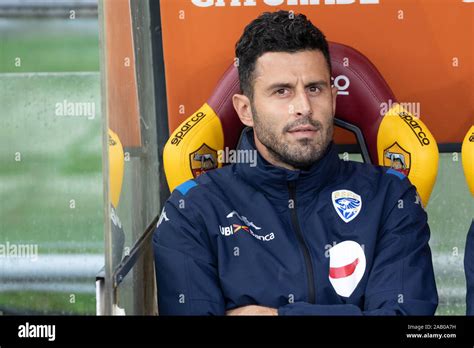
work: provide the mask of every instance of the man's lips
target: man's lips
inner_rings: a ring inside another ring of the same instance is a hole
[[[290,136],[294,136],[298,138],[313,138],[318,130],[318,129],[311,126],[299,126],[287,131],[292,135]]]
[[[288,132],[292,133],[301,132],[313,132],[317,131],[317,129],[311,126],[299,126],[289,130]]]

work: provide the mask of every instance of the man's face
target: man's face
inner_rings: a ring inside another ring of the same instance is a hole
[[[250,105],[253,124],[246,124],[254,127],[255,141],[258,149],[267,160],[274,164],[292,169],[309,166],[320,158],[324,153],[333,135],[333,121],[337,91],[335,87],[331,87],[330,73],[323,54],[319,51],[313,50],[294,53],[268,52],[261,56],[257,61],[254,73],[253,88],[253,100]]]

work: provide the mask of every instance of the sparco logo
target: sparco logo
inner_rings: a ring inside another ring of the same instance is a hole
[[[176,145],[178,145],[188,132],[206,116],[207,115],[202,112],[201,112],[196,113],[192,118],[183,125],[181,127],[176,133],[175,132],[171,141],[171,144]]]
[[[430,141],[417,121],[410,115],[404,112],[400,112],[402,113],[399,113],[400,118],[406,122],[409,126],[416,136],[422,146],[431,144],[430,143]]]
[[[242,6],[257,6],[258,3],[262,3],[269,6],[294,5],[294,6],[301,5],[318,5],[322,4],[329,5],[343,5],[359,3],[363,5],[366,4],[379,4],[379,0],[312,0],[192,0],[193,4],[199,7],[209,7],[213,6],[220,7],[226,6],[228,4],[233,7]]]

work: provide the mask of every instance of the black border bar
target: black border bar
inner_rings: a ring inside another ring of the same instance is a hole
[[[148,343],[161,344],[207,344],[211,343],[228,344],[254,343],[261,344],[310,344],[314,345],[325,344],[379,344],[411,345],[432,347],[441,344],[451,346],[463,345],[472,347],[474,342],[474,317],[457,316],[415,317],[233,317],[148,317],[141,316],[121,317],[61,317],[31,316],[17,317],[2,316],[0,320],[0,346],[4,348],[10,345],[28,346],[70,344],[125,344],[135,346]],[[46,338],[18,338],[19,326],[28,323],[32,325],[55,325],[55,341],[50,341]],[[435,337],[440,334],[454,335],[457,337]],[[412,338],[408,334],[421,336]]]

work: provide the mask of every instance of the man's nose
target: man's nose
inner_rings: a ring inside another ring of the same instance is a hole
[[[311,104],[308,97],[306,93],[302,92],[296,95],[294,99],[293,106],[293,113],[297,116],[309,116],[313,113],[312,112]]]

